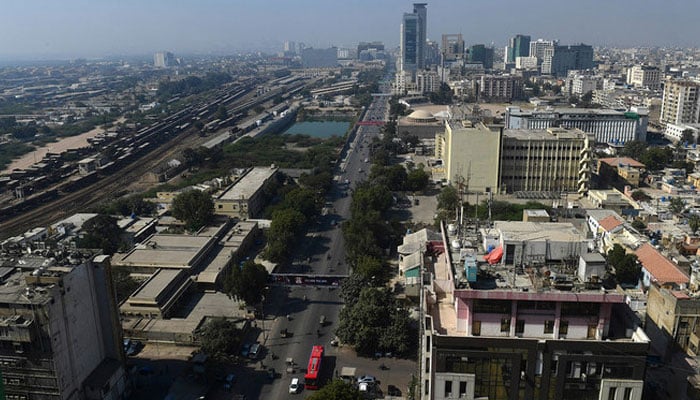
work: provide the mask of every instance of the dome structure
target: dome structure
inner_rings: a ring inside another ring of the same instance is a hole
[[[425,110],[416,110],[407,116],[408,119],[415,122],[435,122],[436,118],[429,112]]]

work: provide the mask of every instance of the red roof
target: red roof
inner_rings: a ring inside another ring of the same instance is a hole
[[[615,168],[617,168],[619,164],[627,165],[631,167],[638,168],[645,168],[645,165],[638,161],[628,157],[612,157],[610,158],[602,158],[598,161],[607,164]]]
[[[637,249],[635,253],[645,269],[648,271],[652,278],[661,284],[672,283],[685,284],[689,282],[688,276],[681,271],[677,266],[665,257],[649,244],[645,243]]]
[[[613,215],[611,215],[599,221],[599,224],[605,231],[610,232],[615,228],[623,224],[623,222],[621,221]]]

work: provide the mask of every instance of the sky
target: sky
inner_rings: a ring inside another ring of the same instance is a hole
[[[398,46],[402,13],[412,11],[412,2],[395,0],[31,0],[3,0],[0,9],[0,62],[15,59],[46,59],[148,54],[165,49],[177,54],[231,54],[243,50],[279,51],[285,39],[320,48],[331,46],[354,47],[360,41],[383,41],[387,47]],[[696,22],[700,11],[699,0],[435,0],[428,2],[428,38],[439,42],[443,33],[462,33],[467,45],[479,43],[505,46],[509,37],[519,33],[535,38],[558,39],[562,45],[581,43],[617,47],[656,46],[700,47],[700,25]]]

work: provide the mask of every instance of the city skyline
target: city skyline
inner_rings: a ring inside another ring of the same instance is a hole
[[[413,2],[391,0],[375,3],[365,0],[332,3],[315,0],[301,0],[294,2],[266,0],[254,3],[230,4],[217,0],[167,2],[163,0],[154,0],[146,3],[128,0],[116,3],[81,0],[67,0],[59,3],[39,0],[32,2],[11,1],[4,5],[5,20],[0,28],[0,60],[61,58],[145,54],[166,50],[176,53],[229,54],[239,51],[253,50],[270,51],[281,50],[285,40],[291,40],[319,48],[332,46],[351,47],[362,41],[383,41],[389,49],[399,45],[399,27],[403,12],[411,9]],[[508,13],[514,4],[512,0],[476,1],[466,3],[453,0],[436,0],[428,3],[428,39],[439,42],[442,33],[462,33],[467,44],[483,43],[501,48],[515,34],[529,35],[533,38],[557,39],[564,44],[584,43],[599,46],[624,47],[646,46],[693,47],[700,31],[692,18],[700,13],[700,4],[678,1],[655,5],[634,3],[629,0],[616,2],[588,1],[585,8],[573,3],[563,4],[550,0],[535,0],[519,7],[518,13]],[[491,23],[483,17],[498,15]]]

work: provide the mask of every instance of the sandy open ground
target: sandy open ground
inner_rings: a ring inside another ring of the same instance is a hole
[[[101,125],[89,131],[76,136],[62,138],[56,142],[50,143],[31,152],[26,154],[19,158],[14,160],[5,170],[0,173],[6,173],[10,172],[14,169],[24,169],[39,161],[48,153],[60,153],[67,150],[89,146],[88,139],[106,131]],[[125,120],[122,116],[114,123],[123,123]]]

